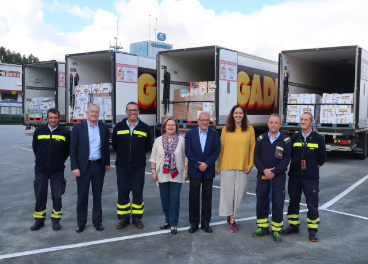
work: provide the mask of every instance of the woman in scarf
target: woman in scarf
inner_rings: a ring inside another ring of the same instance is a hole
[[[179,127],[178,122],[173,118],[166,118],[162,125],[161,130],[162,135],[155,140],[150,158],[151,166],[152,178],[154,181],[158,181],[162,206],[163,211],[165,215],[165,223],[159,229],[166,229],[171,227],[171,233],[176,235],[179,215],[180,199],[180,194],[182,183],[188,179],[187,170],[188,169],[187,160],[185,156],[185,145],[184,138],[178,135]]]

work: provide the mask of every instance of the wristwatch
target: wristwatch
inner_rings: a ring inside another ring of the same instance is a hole
[[[186,174],[189,172],[185,171],[185,175]]]

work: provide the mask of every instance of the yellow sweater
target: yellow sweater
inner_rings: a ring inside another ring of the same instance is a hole
[[[237,128],[234,132],[228,132],[225,126],[222,130],[221,139],[221,150],[218,158],[217,169],[216,171],[219,172],[222,170],[243,170],[248,166],[251,170],[254,165],[255,134],[254,130],[252,126],[248,126],[248,130],[242,133],[241,128]]]

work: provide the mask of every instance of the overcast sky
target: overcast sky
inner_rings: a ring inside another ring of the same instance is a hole
[[[64,60],[65,54],[104,50],[108,49],[109,43],[116,35],[116,25],[119,21],[119,43],[124,47],[123,51],[129,52],[129,44],[149,39],[149,15],[151,15],[151,39],[154,40],[155,21],[158,17],[158,32],[166,33],[167,37],[166,43],[174,44],[174,48],[179,48],[218,45],[276,61],[278,54],[282,50],[350,45],[359,45],[368,50],[368,14],[368,0],[295,0],[291,1],[271,0],[265,1],[257,0],[180,0],[120,0],[116,1],[78,0],[71,1],[53,0],[18,0],[16,1],[2,1],[0,9],[0,45],[23,54],[33,54],[41,60]]]

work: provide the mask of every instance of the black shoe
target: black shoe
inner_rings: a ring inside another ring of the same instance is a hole
[[[309,240],[312,242],[318,242],[318,238],[316,237],[316,233],[309,233]]]
[[[212,230],[210,226],[208,225],[201,225],[201,229],[205,229],[203,230],[207,233],[212,233]]]
[[[191,226],[189,229],[189,233],[195,233],[198,228],[199,228],[197,224],[196,226]]]
[[[270,235],[270,233],[269,228],[263,228],[259,227],[256,231],[252,233],[252,236],[255,237],[261,237]]]
[[[279,233],[280,232],[275,231],[272,233],[273,239],[274,241],[278,243],[281,243],[282,242],[282,238]]]
[[[44,221],[36,220],[37,221],[33,224],[35,225],[32,225],[30,229],[32,230],[30,231],[35,231],[40,229],[40,228],[44,226]]]
[[[299,228],[294,228],[290,226],[288,228],[281,231],[282,234],[284,235],[299,234]]]
[[[60,230],[61,228],[61,226],[59,222],[57,221],[52,221],[53,229],[53,230],[57,231],[55,230]]]
[[[159,228],[161,229],[168,229],[170,226],[170,224],[166,224],[166,223]]]
[[[83,232],[85,228],[85,225],[80,225],[76,228],[76,232],[79,233]]]
[[[96,223],[98,224],[94,224],[94,228],[95,227],[97,231],[103,231],[104,229],[103,225],[100,223]]]
[[[133,220],[132,224],[138,229],[142,229],[144,226],[144,225],[141,219],[137,219]]]
[[[119,223],[116,228],[119,229],[123,229],[127,226],[130,225],[130,221],[127,221],[123,219],[122,218],[119,222]]]
[[[176,229],[171,229],[171,233],[173,234],[177,234],[177,229],[175,228]]]

